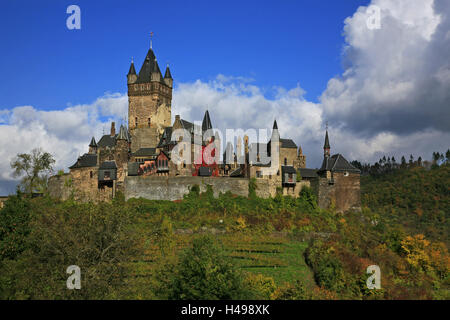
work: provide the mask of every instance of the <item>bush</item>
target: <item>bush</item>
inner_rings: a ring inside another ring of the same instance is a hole
[[[230,258],[226,257],[223,247],[219,244],[210,236],[203,236],[194,240],[191,248],[185,250],[180,261],[170,276],[171,280],[167,289],[168,291],[167,297],[170,299],[216,300],[229,299],[244,299],[250,297],[250,292],[246,287],[243,281],[244,278],[242,274],[233,264]]]

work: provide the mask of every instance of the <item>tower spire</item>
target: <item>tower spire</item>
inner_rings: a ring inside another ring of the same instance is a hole
[[[329,157],[330,155],[330,146],[328,134],[328,122],[326,122],[326,132],[324,145],[323,150],[324,148],[324,157]]]
[[[150,49],[152,49],[152,40],[154,33],[152,32],[150,32]]]

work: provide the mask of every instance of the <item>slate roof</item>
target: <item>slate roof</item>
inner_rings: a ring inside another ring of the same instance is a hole
[[[212,129],[212,125],[209,114],[208,110],[206,110],[203,120],[202,125],[202,131],[206,131],[210,129]]]
[[[105,161],[100,165],[99,170],[118,169],[117,168],[116,163],[113,159],[113,161]]]
[[[93,136],[89,145],[91,147],[97,147],[97,144],[94,137]]]
[[[140,149],[133,153],[132,155],[135,156],[155,156],[157,155],[156,150],[156,148],[140,148]]]
[[[136,83],[149,83],[151,80],[151,73],[154,72],[159,72],[160,76],[160,81],[162,82],[163,81],[161,73],[158,65],[156,59],[155,55],[152,49],[150,48],[145,59],[143,64],[139,72],[139,74]]]
[[[281,147],[282,148],[293,148],[297,149],[297,145],[295,143],[292,139],[280,139]]]
[[[116,139],[115,135],[113,138],[111,135],[103,135],[102,137],[97,144],[99,148],[100,147],[102,148],[107,147],[114,147],[116,144]]]
[[[324,149],[330,149],[329,137],[328,136],[328,131],[326,131],[326,133],[324,145]]]
[[[321,167],[318,172],[325,171],[342,172],[347,171],[349,172],[360,173],[360,170],[356,168],[352,165],[340,154],[337,154],[330,157],[324,157],[324,159]]]
[[[97,155],[95,154],[91,154],[85,153],[85,154],[81,156],[78,158],[76,163],[70,167],[68,168],[72,169],[74,168],[91,167],[95,167],[97,164]]]
[[[301,168],[299,168],[300,174],[302,178],[318,178],[317,169]]]
[[[172,76],[168,65],[166,68],[166,69],[165,73],[164,78],[172,79]]]
[[[171,141],[172,129],[172,127],[166,127],[164,130],[159,142],[157,146],[159,148],[172,144],[176,144],[176,142],[175,141]]]
[[[136,75],[136,71],[134,65],[134,64],[132,61],[130,67],[128,74],[129,75]]]
[[[282,172],[283,174],[288,173],[296,174],[297,173],[296,169],[292,166],[281,166]]]

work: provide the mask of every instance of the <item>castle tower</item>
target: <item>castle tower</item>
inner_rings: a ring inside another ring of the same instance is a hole
[[[124,177],[123,173],[124,169],[128,162],[128,150],[129,152],[128,136],[126,131],[126,127],[122,124],[120,127],[119,133],[116,139],[115,152],[114,159],[115,159],[118,170],[118,179],[122,181]]]
[[[137,75],[132,61],[129,72],[127,76],[129,109],[128,107],[128,127],[130,131],[132,153],[141,148],[153,148],[157,146],[160,136],[166,127],[171,126],[171,113],[172,91],[173,80],[169,68],[166,69],[166,73],[163,79],[156,57],[152,48],[150,48],[143,63],[138,75]]]

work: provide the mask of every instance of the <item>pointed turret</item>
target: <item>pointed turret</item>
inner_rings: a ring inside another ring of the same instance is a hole
[[[169,67],[169,65],[167,65],[164,77],[164,81],[168,87],[169,86],[171,89],[173,86],[173,80]]]
[[[169,65],[167,65],[165,73],[164,78],[172,79],[172,77],[169,67]]]
[[[212,126],[208,110],[206,110],[203,120],[202,125],[202,131],[204,132],[210,129],[212,129]]]
[[[324,148],[324,157],[329,157],[330,155],[330,146],[328,134],[328,130],[326,130],[325,140],[323,150]]]
[[[89,145],[89,153],[92,154],[96,153],[97,149],[97,144],[94,137],[93,136]]]
[[[152,67],[153,67],[151,74],[151,81],[156,81],[163,82],[163,79],[162,74],[160,70],[159,66],[157,62],[157,60],[155,57],[154,62]]]
[[[277,137],[278,142],[280,138],[280,136],[278,130],[278,128],[276,120],[274,120],[273,128],[272,132],[272,136],[271,140],[273,140],[274,137]]]
[[[132,84],[136,82],[137,78],[136,72],[133,60],[132,59],[128,74],[127,75],[128,84]]]
[[[92,137],[91,141],[89,145],[91,147],[97,147],[97,143],[96,142],[95,137]]]

